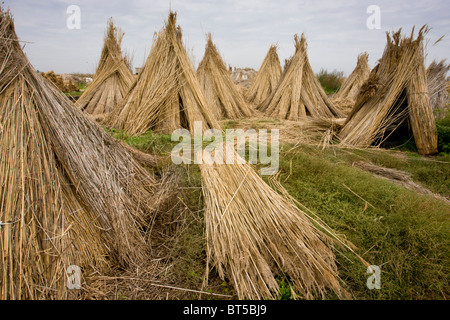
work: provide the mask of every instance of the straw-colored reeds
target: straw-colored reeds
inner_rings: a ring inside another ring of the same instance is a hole
[[[279,285],[275,276],[287,276],[292,283],[294,292],[304,299],[323,298],[328,290],[334,291],[339,297],[345,297],[345,292],[340,286],[334,255],[330,249],[332,241],[314,226],[309,216],[267,185],[250,165],[205,164],[200,166],[203,180],[208,264],[216,268],[222,278],[230,280],[240,299],[276,299],[279,294]]]
[[[154,209],[157,184],[152,174],[140,166],[126,149],[95,123],[91,121],[79,110],[57,89],[37,74],[24,54],[14,29],[13,21],[9,12],[2,9],[0,15],[0,176],[1,183],[0,191],[0,299],[20,299],[69,298],[80,290],[67,290],[68,266],[75,265],[81,268],[83,277],[94,272],[101,273],[112,267],[128,268],[148,263],[148,250],[142,233]]]
[[[307,116],[318,118],[324,118],[343,117],[343,115],[338,109],[334,107],[321,86],[312,69],[308,60],[306,40],[303,33],[300,40],[295,34],[295,47],[296,51],[293,57],[286,61],[285,70],[282,75],[279,83],[277,87],[267,99],[260,105],[258,109],[270,117],[292,120],[297,120]]]
[[[361,87],[367,80],[369,76],[370,72],[370,68],[368,62],[368,53],[363,53],[358,56],[357,63],[356,67],[350,75],[345,81],[342,85],[337,93],[333,96],[332,101],[335,106],[340,109],[345,113],[348,113],[352,109],[357,97],[359,94]]]
[[[401,37],[401,30],[391,35],[387,33],[387,46],[378,64],[372,71],[367,81],[362,87],[355,104],[344,125],[339,135],[342,145],[348,145],[365,147],[375,144],[380,145],[388,140],[391,135],[401,126],[408,122],[419,153],[424,154],[432,154],[437,152],[437,139],[436,126],[428,92],[424,59],[423,37],[428,31],[427,25],[420,29],[416,39],[414,39],[414,27],[410,37]]]
[[[427,69],[427,82],[429,94],[431,101],[431,105],[435,114],[436,118],[441,118],[445,116],[449,109],[449,96],[447,88],[448,84],[446,75],[450,69],[450,64],[448,64],[443,60],[439,62],[433,61]]]
[[[69,92],[78,91],[78,88],[72,81],[68,80],[64,81],[64,80],[61,75],[57,75],[52,69],[52,71],[46,72],[42,72],[41,75],[46,79],[50,81],[55,85],[57,86],[60,91],[65,92]]]
[[[310,217],[282,195],[276,192],[247,164],[208,164],[204,162],[200,166],[204,195],[208,267],[216,267],[221,277],[233,284],[240,299],[274,299],[279,295],[278,276],[288,278],[293,284],[293,290],[303,298],[322,297],[330,289],[340,296],[344,295],[337,273],[334,255],[330,247],[331,238],[319,229]],[[142,89],[132,91],[122,112],[126,111],[123,129],[132,134],[138,134],[153,127],[162,128],[161,121],[168,121],[161,116],[169,112],[172,127],[182,124],[194,134],[192,123],[196,121],[203,121],[203,132],[208,129],[221,129],[215,118],[206,118],[208,110],[206,99],[192,68],[181,40],[181,29],[176,26],[176,14],[171,12],[164,29],[160,31],[136,87],[143,85]],[[237,161],[238,156],[234,150],[229,151]],[[135,102],[139,108],[129,109]],[[196,159],[205,159],[200,155],[196,155]],[[134,101],[142,101],[141,105]]]
[[[134,77],[130,69],[130,62],[122,55],[121,46],[121,42],[124,35],[119,28],[114,27],[113,20],[109,19],[105,36],[104,43],[99,63],[94,76],[93,81],[86,89],[77,101],[79,108],[87,113],[97,116],[108,114],[122,99],[126,94],[133,83]]]
[[[245,100],[240,90],[233,81],[224,62],[212,40],[210,32],[207,37],[207,42],[204,55],[197,69],[196,75],[200,84],[204,91],[207,102],[210,109],[217,119],[237,119],[250,116],[253,112]]]
[[[128,93],[121,102],[106,118],[103,123],[107,126],[122,130],[132,135],[142,134],[151,129],[155,131],[170,133],[177,129],[183,128],[194,129],[193,119],[202,121],[205,127],[214,127],[216,120],[208,107],[201,87],[196,77],[186,52],[182,44],[181,31],[175,25],[175,14],[171,13],[165,28],[158,33],[154,40],[152,49],[142,70]]]
[[[245,94],[245,98],[251,103],[255,106],[258,106],[274,91],[278,84],[281,77],[282,71],[280,61],[277,52],[277,45],[272,45],[262,63],[260,68],[251,85]]]

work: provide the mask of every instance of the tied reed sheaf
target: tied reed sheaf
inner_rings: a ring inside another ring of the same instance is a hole
[[[2,223],[0,231],[0,293],[2,299],[63,299],[72,297],[77,290],[66,290],[67,266],[76,265],[81,267],[84,275],[105,272],[113,267],[130,268],[147,264],[149,259],[147,246],[143,232],[157,205],[156,201],[158,185],[154,177],[134,160],[130,152],[95,123],[90,120],[53,86],[36,73],[23,52],[15,31],[11,13],[0,9],[0,172],[2,184],[0,191],[0,219]]]
[[[353,108],[339,134],[342,145],[347,145],[365,147],[375,144],[379,145],[383,143],[403,124],[408,121],[419,153],[426,155],[437,153],[437,134],[435,121],[428,93],[424,56],[423,41],[425,35],[429,29],[425,24],[419,31],[415,40],[413,27],[410,37],[401,37],[401,29],[391,35],[387,32],[387,44],[382,57],[376,67],[372,70],[368,80],[362,87]]]
[[[140,135],[151,129],[158,132],[171,133],[178,128],[188,128],[193,130],[194,126],[192,119],[198,119],[203,122],[205,128],[216,127],[216,121],[207,105],[201,86],[198,82],[188,57],[181,43],[181,30],[176,28],[171,14],[166,30],[160,31],[154,39],[151,51],[143,68],[127,94],[124,98],[105,119],[103,123],[108,127],[112,127],[126,132],[131,135]]]
[[[269,96],[257,109],[264,112],[266,116],[290,120],[298,120],[307,116],[318,118],[340,118],[344,116],[332,103],[327,96],[315,75],[308,61],[306,40],[303,33],[300,40],[295,34],[295,53],[293,57],[286,62],[285,69],[277,87]]]
[[[368,62],[368,53],[363,53],[358,56],[357,63],[356,67],[350,75],[345,81],[342,85],[337,93],[333,96],[332,101],[334,105],[345,113],[349,113],[351,111],[362,86],[367,80],[370,74],[370,68]]]
[[[245,93],[245,97],[247,101],[257,107],[274,91],[278,84],[281,77],[282,71],[280,61],[277,52],[277,45],[272,45],[269,50],[260,67],[251,85]]]
[[[341,298],[346,296],[338,277],[334,255],[330,247],[335,237],[332,232],[328,235],[321,231],[314,220],[292,203],[265,183],[250,165],[246,164],[200,164],[205,210],[206,235],[208,271],[211,266],[217,268],[221,277],[228,280],[233,284],[240,299],[275,299],[279,294],[277,275],[288,277],[293,284],[293,288],[301,297],[308,298],[323,297],[328,290],[334,291]],[[164,28],[159,32],[143,71],[128,98],[122,111],[125,116],[117,121],[127,133],[138,134],[155,126],[168,129],[172,126],[162,126],[161,122],[166,120],[163,110],[169,110],[173,126],[181,125],[193,132],[193,121],[203,121],[203,131],[212,128],[220,128],[215,118],[206,118],[208,111],[207,103],[189,60],[181,39],[181,28],[176,26],[176,13],[171,12]],[[238,156],[234,149],[223,151],[233,152],[236,160]],[[206,156],[197,153],[196,157]]]
[[[134,77],[130,69],[130,62],[122,55],[121,46],[122,39],[124,35],[120,30],[114,27],[112,17],[108,22],[104,43],[99,63],[94,76],[93,81],[86,89],[77,101],[79,108],[89,114],[100,117],[111,112],[114,107],[119,103],[126,94],[133,83]]]
[[[227,69],[225,64],[212,40],[210,32],[207,37],[207,42],[204,55],[196,71],[196,75],[201,87],[203,88],[207,103],[210,110],[214,115],[216,119],[238,119],[251,116],[252,111],[237,86],[233,81]]]
[[[448,64],[443,60],[439,62],[433,61],[429,66],[426,73],[427,75],[427,82],[429,94],[431,100],[431,104],[436,118],[440,118],[445,117],[446,112],[450,108],[449,103],[449,95],[447,89],[447,80],[446,76],[450,68],[450,64]]]
[[[340,297],[348,297],[340,285],[334,255],[330,248],[333,241],[315,227],[308,215],[275,191],[266,184],[249,164],[236,165],[201,165],[204,197],[208,264],[217,269],[220,277],[230,279],[240,299],[276,299],[279,295],[279,285],[275,276],[288,277],[295,292],[305,299],[323,298],[328,290],[332,290]]]

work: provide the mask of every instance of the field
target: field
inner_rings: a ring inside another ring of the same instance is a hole
[[[247,119],[240,121],[222,121],[223,128],[280,128],[280,171],[276,178],[297,201],[316,214],[330,227],[355,245],[355,252],[370,264],[379,266],[381,270],[381,288],[370,290],[366,284],[370,274],[366,273],[366,268],[355,255],[339,248],[334,249],[338,263],[339,274],[346,289],[354,299],[448,299],[450,292],[448,277],[450,220],[450,155],[445,153],[430,157],[424,157],[411,150],[359,149],[348,149],[335,147],[321,148],[314,132],[297,129],[297,136],[292,136],[293,129],[291,123],[278,120]],[[170,159],[170,152],[176,142],[170,142],[170,136],[150,132],[138,137],[129,137],[122,133],[113,131],[113,135],[139,150],[161,156],[159,169],[177,171],[179,192],[177,198],[178,214],[176,231],[172,233],[165,259],[168,271],[165,285],[211,293],[206,294],[178,289],[163,288],[153,289],[154,297],[165,299],[236,299],[232,286],[221,280],[212,269],[208,285],[203,285],[206,263],[203,210],[200,173],[197,165],[172,165]],[[136,293],[127,282],[119,281],[121,299],[141,299],[143,293]],[[292,299],[288,280],[280,276],[279,283],[282,293],[278,299]],[[374,167],[378,168],[383,177],[372,172]],[[274,177],[264,177],[268,183]],[[334,295],[330,293],[327,298],[334,299]],[[138,281],[134,285],[144,285]],[[366,170],[364,164],[370,164]]]
[[[37,73],[22,49],[10,12],[0,10],[0,54],[3,59],[0,100],[0,170],[4,182],[0,191],[0,249],[1,299],[160,300],[353,300],[447,300],[450,296],[449,272],[450,202],[450,118],[447,75],[450,66],[443,62],[425,67],[425,37],[431,29],[425,24],[414,37],[402,37],[401,30],[387,34],[387,45],[377,65],[370,70],[367,53],[360,54],[355,69],[346,79],[340,71],[314,73],[309,61],[306,34],[294,34],[295,52],[281,68],[276,45],[271,46],[258,71],[235,70],[225,63],[209,32],[205,53],[196,71],[182,38],[176,12],[170,11],[164,28],[155,36],[151,51],[137,75],[133,73],[131,62],[120,46],[124,33],[109,19],[100,60],[94,75]]]

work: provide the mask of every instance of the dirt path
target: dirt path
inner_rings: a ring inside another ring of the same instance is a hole
[[[368,162],[361,161],[357,161],[352,164],[353,166],[369,172],[378,177],[380,177],[402,186],[411,190],[413,190],[421,194],[430,195],[434,197],[445,201],[450,203],[449,199],[433,192],[430,190],[413,181],[410,174],[406,172],[400,170],[382,167]]]

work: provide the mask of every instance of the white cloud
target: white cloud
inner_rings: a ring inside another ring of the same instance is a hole
[[[278,43],[281,63],[294,52],[293,35],[304,32],[307,38],[309,57],[314,70],[318,72],[321,68],[342,70],[348,75],[355,66],[357,55],[366,50],[369,54],[369,62],[373,66],[382,54],[385,44],[385,32],[401,28],[408,34],[414,24],[418,28],[427,22],[432,28],[428,37],[435,41],[441,36],[449,33],[450,25],[448,18],[450,3],[446,0],[419,1],[379,0],[345,0],[341,1],[321,0],[277,0],[171,0],[172,9],[178,12],[178,21],[182,28],[185,41],[194,54],[197,63],[202,59],[205,43],[205,34],[211,31],[214,40],[227,63],[233,66],[258,68],[271,44]],[[9,5],[15,18],[16,30],[21,39],[34,42],[26,47],[25,51],[36,68],[45,71],[52,69],[59,73],[66,72],[93,72],[101,51],[107,19],[112,16],[115,22],[125,33],[123,41],[124,50],[134,53],[136,67],[143,62],[151,47],[153,36],[164,24],[169,8],[169,0],[95,0],[54,0],[37,2],[32,0],[5,0],[5,5]],[[66,25],[66,9],[71,3],[81,7],[81,30],[67,30]],[[366,9],[371,3],[381,7],[381,30],[367,30],[366,25]],[[450,51],[449,40],[445,39],[436,46],[428,48],[428,61],[447,58]]]

